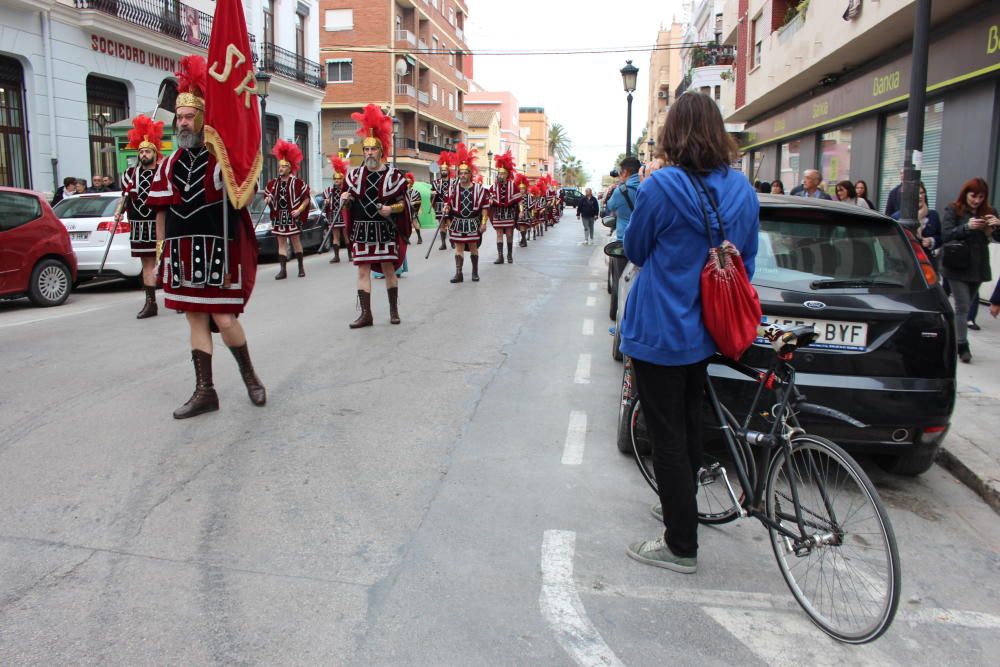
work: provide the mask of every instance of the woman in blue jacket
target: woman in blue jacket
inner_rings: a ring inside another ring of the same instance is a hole
[[[631,357],[652,447],[653,466],[659,489],[660,507],[653,507],[654,516],[661,512],[666,531],[661,538],[629,545],[628,555],[642,562],[689,574],[697,569],[697,510],[695,479],[702,460],[701,408],[708,361],[717,349],[701,318],[700,277],[711,244],[705,233],[703,211],[708,213],[715,246],[728,239],[740,252],[748,273],[752,278],[758,244],[759,202],[750,182],[739,172],[728,168],[737,151],[715,103],[704,94],[684,93],[671,108],[657,143],[670,165],[653,173],[639,188],[624,247],[629,260],[642,268],[629,295],[621,323],[621,352]],[[698,179],[716,201],[721,221],[716,215]]]

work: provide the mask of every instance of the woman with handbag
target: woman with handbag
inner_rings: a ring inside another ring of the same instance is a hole
[[[737,148],[725,128],[718,106],[708,96],[690,92],[681,95],[670,109],[657,143],[668,165],[654,172],[639,188],[624,245],[629,260],[642,268],[628,297],[621,323],[621,351],[631,358],[652,446],[653,463],[661,501],[652,512],[664,521],[665,533],[657,539],[629,545],[628,555],[638,561],[679,572],[694,573],[697,561],[697,510],[695,478],[701,462],[701,408],[708,361],[717,350],[737,356],[753,341],[760,318],[759,302],[749,282],[758,248],[759,202],[752,186],[740,172],[729,169]],[[712,288],[704,279],[721,252],[728,268],[739,269],[721,282],[739,286],[756,307],[756,315],[725,323],[727,334],[715,336],[719,303],[728,295],[714,293],[703,301],[703,291]]]
[[[987,203],[989,188],[983,179],[978,177],[969,180],[964,184],[956,201],[947,206],[942,217],[942,275],[948,280],[954,302],[956,338],[960,360],[965,363],[971,362],[971,353],[967,335],[970,304],[973,299],[978,299],[978,291],[982,282],[989,281],[992,277],[989,259],[988,248],[991,239],[1000,242],[1000,220],[996,216],[996,211]]]

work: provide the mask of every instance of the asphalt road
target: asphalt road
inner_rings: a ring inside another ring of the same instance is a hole
[[[618,454],[614,444],[621,365],[610,358],[604,260],[599,248],[580,246],[580,226],[568,214],[562,224],[515,256],[516,265],[493,266],[494,246],[486,245],[481,283],[449,284],[451,253],[417,246],[400,289],[401,326],[389,326],[384,286],[376,282],[374,328],[351,332],[346,325],[356,317],[353,268],[308,257],[308,278],[274,282],[275,265],[263,265],[245,322],[253,357],[270,396],[265,409],[250,405],[230,354],[220,348],[214,364],[222,411],[179,422],[169,414],[191,394],[193,379],[183,317],[162,310],[157,319],[135,321],[142,295],[112,284],[81,289],[65,306],[44,311],[16,301],[0,303],[0,665],[350,665],[989,664],[1000,650],[1000,523],[991,509],[939,467],[918,479],[888,477],[866,462],[890,510],[902,554],[903,594],[898,620],[881,640],[861,648],[837,644],[814,628],[786,590],[759,523],[746,521],[702,531],[698,574],[685,577],[628,560],[625,544],[654,537],[659,528],[647,509],[654,500],[631,460]]]

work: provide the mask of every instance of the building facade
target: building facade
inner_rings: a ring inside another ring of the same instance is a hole
[[[684,26],[674,20],[669,27],[661,27],[656,40],[656,49],[650,54],[647,135],[656,141],[665,123],[670,104],[675,100],[677,95],[681,93],[680,85],[684,78],[680,46],[683,40]]]
[[[0,185],[22,187],[51,193],[67,175],[91,180],[93,174],[115,176],[115,142],[109,126],[142,113],[152,114],[159,99],[165,108],[171,108],[176,94],[175,72],[182,57],[191,54],[206,55],[213,21],[214,2],[203,0],[158,4],[143,0],[7,0],[0,7]],[[272,75],[264,128],[273,127],[272,139],[282,136],[299,142],[306,157],[314,162],[319,152],[317,124],[321,96],[316,38],[309,40],[310,20],[315,21],[316,0],[246,0],[244,7],[258,67]],[[283,9],[282,17],[297,16],[295,22],[273,19],[270,32],[263,32],[266,6],[270,6],[272,18]]]
[[[547,116],[543,107],[519,107],[519,122],[522,129],[522,135],[527,145],[527,159],[521,170],[528,176],[534,178],[544,175],[554,176],[554,158],[549,152],[548,138],[550,126]]]
[[[322,151],[327,155],[350,152],[357,157],[360,150],[357,125],[349,116],[369,103],[377,104],[395,118],[395,159],[400,168],[414,173],[418,179],[429,179],[429,167],[443,150],[451,150],[464,139],[468,129],[464,112],[472,64],[465,44],[464,27],[469,12],[465,2],[456,0],[320,0],[321,22],[319,32],[321,59],[327,83],[322,115]],[[332,177],[327,164],[323,175],[328,183]]]
[[[746,124],[747,175],[762,180],[782,179],[786,190],[800,182],[804,169],[819,168],[829,190],[841,179],[866,180],[872,193],[868,196],[883,211],[890,191],[898,182],[903,162],[912,55],[914,0],[884,0],[855,3],[856,12],[845,11],[847,3],[810,2],[804,12],[798,12],[785,0],[730,0],[724,15],[724,41],[737,44],[735,107],[728,120]],[[921,175],[932,207],[941,209],[954,199],[965,181],[978,175],[999,188],[1000,136],[1000,3],[977,0],[935,0],[932,13]]]
[[[492,165],[490,157],[501,153],[500,147],[501,143],[500,120],[499,112],[492,110],[480,109],[476,110],[467,110],[466,115],[468,127],[467,143],[470,148],[474,148],[477,152],[476,167],[483,176],[487,183],[491,183]]]
[[[484,91],[473,82],[469,93],[465,101],[467,111],[471,113],[477,110],[494,111],[499,114],[500,130],[500,138],[499,153],[505,153],[508,149],[512,153],[519,170],[528,162],[528,144],[520,124],[519,107],[518,101],[512,92],[504,91]]]

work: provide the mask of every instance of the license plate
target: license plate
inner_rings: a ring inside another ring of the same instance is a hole
[[[868,330],[867,323],[843,321],[836,321],[764,315],[762,319],[762,327],[777,324],[783,326],[803,326],[812,325],[814,329],[820,336],[809,347],[824,349],[835,349],[853,351],[865,351],[867,346]],[[770,344],[765,338],[758,337],[755,342],[761,344]]]
[[[71,240],[85,240],[89,239],[90,232],[84,231],[80,231],[78,232],[69,232]]]

